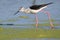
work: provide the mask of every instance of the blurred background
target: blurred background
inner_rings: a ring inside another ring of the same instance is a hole
[[[60,35],[59,37],[60,33],[59,31],[60,31],[60,1],[60,0],[35,0],[37,1],[31,0],[0,0],[0,39],[3,40],[60,40]],[[54,30],[50,30],[50,25],[49,23],[48,16],[45,14],[41,12],[37,13],[39,22],[38,27],[39,28],[38,32],[35,32],[36,27],[35,24],[36,23],[35,19],[35,15],[33,14],[27,14],[20,12],[16,15],[13,14],[19,10],[19,7],[23,6],[23,7],[27,8],[31,6],[31,4],[32,6],[35,1],[35,4],[43,4],[51,2],[53,2],[53,4],[48,6],[48,7],[43,10],[50,12],[52,21],[54,25],[54,28],[59,29],[59,30]],[[43,30],[45,29],[49,29],[49,30]],[[23,29],[26,28],[28,29]],[[30,30],[30,28],[31,28],[31,29]],[[33,28],[33,29],[32,30],[32,28]],[[34,30],[34,28],[35,28],[35,29]],[[25,37],[25,38],[24,39],[24,37]],[[37,37],[39,38],[36,38]],[[40,39],[40,37],[41,37],[41,38]],[[46,37],[48,38],[45,38]],[[30,39],[31,38],[33,39]]]

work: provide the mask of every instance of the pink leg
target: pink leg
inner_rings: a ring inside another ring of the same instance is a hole
[[[37,14],[35,14],[36,22],[36,33],[38,30],[38,18]]]
[[[54,26],[50,17],[50,13],[47,11],[42,10],[42,12],[46,13],[48,16],[49,22],[50,20],[51,29],[54,29]]]

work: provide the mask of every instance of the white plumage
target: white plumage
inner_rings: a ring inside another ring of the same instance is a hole
[[[19,9],[20,12],[29,13],[37,13],[43,9],[47,7],[46,5],[45,7],[43,7],[37,10],[35,10],[28,8],[27,9],[23,7],[21,7],[20,11]]]

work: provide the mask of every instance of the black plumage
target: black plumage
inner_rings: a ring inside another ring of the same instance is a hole
[[[50,3],[38,5],[34,5],[30,6],[30,9],[37,10],[48,5],[53,4],[51,1]]]

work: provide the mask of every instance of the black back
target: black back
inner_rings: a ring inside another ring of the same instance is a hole
[[[32,5],[30,8],[30,9],[37,10],[45,6],[52,4],[52,2],[50,2],[50,3],[38,5]]]
[[[35,10],[40,9],[40,6],[38,5],[34,5],[29,8]]]

